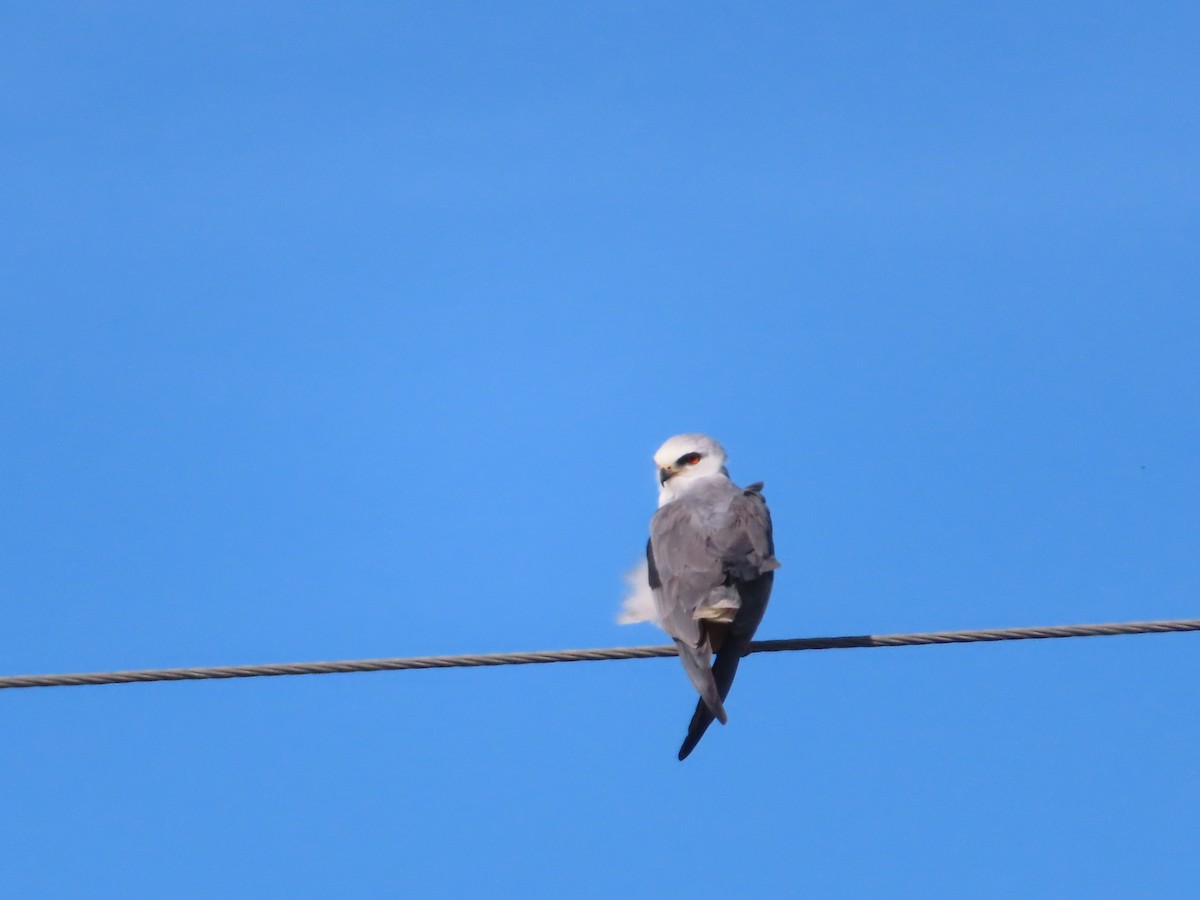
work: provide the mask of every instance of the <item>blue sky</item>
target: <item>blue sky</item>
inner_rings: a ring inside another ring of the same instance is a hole
[[[767,482],[782,568],[762,638],[1200,616],[1200,254],[1200,17],[1193,4],[477,4],[10,4],[0,10],[0,118],[0,669],[6,674],[660,643],[653,628],[615,625],[624,572],[637,560],[656,498],[650,453],[676,431],[706,430],[727,445],[735,480]],[[674,760],[695,696],[672,660],[3,692],[1,880],[18,897],[467,896],[1192,897],[1200,811],[1200,654],[1195,634],[750,657],[729,700],[729,717],[683,765]]]

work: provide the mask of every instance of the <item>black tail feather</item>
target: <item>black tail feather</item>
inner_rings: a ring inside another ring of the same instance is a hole
[[[733,682],[741,658],[748,653],[751,641],[765,611],[773,583],[774,571],[767,571],[754,580],[738,584],[741,605],[732,625],[721,643],[711,670],[722,706]],[[693,751],[715,718],[702,698],[689,725],[688,733],[679,751],[678,758],[682,761]]]
[[[730,642],[717,654],[712,670],[722,704],[728,694],[734,679],[741,657],[741,650]],[[703,699],[700,699],[690,723],[687,735],[679,751],[678,758],[681,762],[692,752],[714,720],[714,716]]]

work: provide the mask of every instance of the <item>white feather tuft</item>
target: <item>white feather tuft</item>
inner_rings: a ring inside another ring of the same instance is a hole
[[[649,584],[649,573],[648,564],[644,558],[638,565],[624,576],[627,586],[627,593],[623,599],[621,611],[617,619],[618,624],[630,624],[640,622],[649,622],[660,626],[653,594]]]

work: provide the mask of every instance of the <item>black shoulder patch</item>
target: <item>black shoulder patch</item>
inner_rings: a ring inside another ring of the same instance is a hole
[[[660,577],[656,567],[653,554],[652,541],[647,540],[646,555],[648,566],[648,575],[649,585],[652,590],[656,590],[660,589],[662,585]]]

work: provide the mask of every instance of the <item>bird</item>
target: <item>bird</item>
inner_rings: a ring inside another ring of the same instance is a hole
[[[779,561],[775,557],[771,517],[759,483],[741,489],[729,479],[724,448],[705,434],[689,433],[670,437],[654,455],[659,485],[658,508],[652,518],[646,552],[645,583],[636,587],[649,588],[653,598],[653,614],[638,612],[636,600],[627,602],[622,622],[652,617],[674,641],[685,671],[700,696],[677,759],[686,760],[713,721],[728,722],[724,704],[739,665],[765,613]]]

